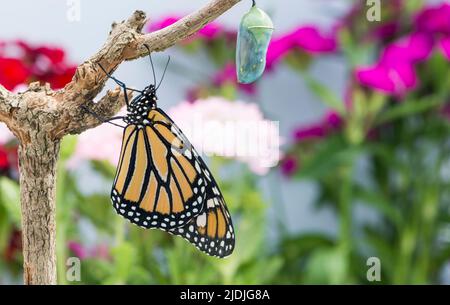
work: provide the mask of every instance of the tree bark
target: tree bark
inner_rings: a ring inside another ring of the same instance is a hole
[[[102,90],[107,80],[106,74],[98,68],[100,64],[109,71],[115,70],[123,61],[135,59],[147,55],[149,51],[161,51],[190,36],[239,2],[241,0],[211,0],[206,6],[163,29],[149,34],[140,33],[146,22],[145,12],[137,11],[127,20],[113,24],[107,40],[99,51],[79,66],[71,82],[61,90],[54,91],[46,84],[32,83],[26,92],[15,94],[0,86],[0,121],[4,122],[20,141],[19,159],[24,267],[24,284],[57,284],[56,263],[56,205],[55,201],[56,191],[56,174],[60,144],[60,140],[67,134],[77,134],[101,124],[97,119],[84,110],[82,106],[88,107],[100,117],[108,118],[116,114],[124,104],[124,94],[120,88],[110,91],[96,103],[92,101]]]
[[[56,174],[57,164],[60,142],[50,139],[44,134],[37,133],[33,139],[27,144],[21,144],[19,149],[20,183],[21,193],[23,251],[24,257],[24,284],[57,284],[56,269],[56,205],[55,201],[56,187]]]

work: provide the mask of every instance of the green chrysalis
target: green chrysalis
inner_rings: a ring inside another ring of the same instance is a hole
[[[249,12],[244,15],[241,21],[238,33],[236,55],[237,76],[240,83],[247,84],[252,83],[262,76],[266,65],[266,56],[271,37],[274,29],[272,21],[266,13],[255,5],[255,1],[253,1],[253,5]]]

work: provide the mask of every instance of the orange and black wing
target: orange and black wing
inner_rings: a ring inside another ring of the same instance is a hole
[[[198,248],[201,251],[211,256],[222,258],[228,256],[233,252],[235,243],[235,236],[231,217],[222,196],[218,190],[214,182],[214,186],[208,187],[205,210],[185,225],[171,230],[170,233],[181,236]]]
[[[192,146],[181,132],[166,115],[155,109],[149,112],[147,123],[143,126],[129,125],[125,128],[119,163],[111,194],[113,206],[119,214],[128,219],[133,223],[145,228],[158,228],[167,230],[184,225],[203,210],[206,191],[206,180],[201,166],[202,162]]]

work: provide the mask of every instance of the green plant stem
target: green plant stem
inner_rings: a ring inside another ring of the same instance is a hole
[[[341,169],[340,175],[341,179],[341,185],[339,191],[339,212],[340,216],[339,237],[339,246],[343,252],[346,258],[346,263],[347,267],[345,277],[346,281],[349,280],[349,268],[351,261],[352,239],[352,204],[351,200],[352,188],[352,179],[353,165],[352,164],[342,167]]]
[[[57,231],[56,242],[57,268],[57,272],[58,284],[67,284],[66,277],[66,272],[67,250],[67,233],[66,235],[67,228],[66,213],[67,207],[63,205],[67,203],[63,199],[63,193],[65,189],[66,173],[65,167],[65,163],[61,158],[58,165],[57,178],[57,188],[56,201],[57,205],[56,214]]]

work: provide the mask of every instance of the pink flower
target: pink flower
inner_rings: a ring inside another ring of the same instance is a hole
[[[210,23],[198,31],[198,34],[210,40],[211,40],[217,37],[222,32],[222,28],[219,24],[215,23]]]
[[[74,241],[69,241],[68,246],[69,250],[76,256],[80,259],[82,260],[87,258],[88,256],[87,249],[79,243]]]
[[[400,96],[416,87],[418,83],[417,75],[416,74],[414,64],[428,59],[432,51],[434,44],[433,38],[429,35],[424,33],[414,33],[387,46],[383,53],[379,62],[374,65],[367,67],[360,67],[355,70],[356,77],[360,84],[369,87],[387,94],[398,95]]]
[[[177,123],[200,154],[221,156],[238,160],[246,163],[253,172],[264,176],[278,161],[280,153],[279,148],[280,143],[279,132],[277,123],[266,120],[257,104],[238,101],[228,101],[221,97],[213,97],[203,100],[199,100],[194,103],[183,102],[168,110],[169,115]]]
[[[341,128],[343,124],[343,119],[340,114],[334,111],[330,111],[326,113],[324,121],[325,121],[325,125],[330,129],[334,129],[336,130]]]
[[[305,127],[300,127],[295,130],[293,135],[295,140],[299,142],[310,140],[315,140],[323,138],[340,129],[341,129],[344,123],[343,119],[340,114],[334,111],[328,111],[324,116],[319,122]]]
[[[360,84],[369,87],[387,94],[402,95],[406,92],[415,88],[418,82],[416,73],[413,65],[409,63],[399,63],[390,65],[377,64],[373,66],[358,68],[355,73]]]
[[[446,59],[450,61],[450,36],[448,37],[442,38],[439,42],[439,47]]]
[[[102,124],[102,125],[84,132],[78,137],[75,151],[70,160],[68,161],[67,166],[71,169],[76,168],[79,164],[81,162],[85,160],[102,160],[109,161],[112,165],[116,165],[118,162],[122,140],[123,130],[115,126],[108,124]],[[107,145],[95,145],[95,143],[107,143]],[[122,110],[121,113],[124,114],[126,110]]]
[[[396,35],[400,28],[400,26],[399,21],[391,21],[374,28],[370,34],[373,38],[385,41],[386,40]]]
[[[171,25],[175,23],[179,20],[181,19],[181,17],[175,16],[169,16],[158,21],[150,23],[148,27],[148,31],[150,32],[162,29]]]
[[[221,34],[225,32],[223,28],[217,23],[212,22],[206,25],[201,29],[197,32],[196,36],[206,38],[207,40],[211,40],[218,37]],[[162,29],[171,25],[175,23],[182,18],[178,16],[169,16],[157,22],[149,24],[148,31],[150,32]]]
[[[298,169],[299,165],[298,164],[298,159],[293,156],[286,156],[282,161],[280,167],[281,167],[281,171],[285,176],[289,177],[293,175]]]
[[[336,38],[332,35],[323,35],[315,26],[305,26],[298,28],[292,32],[282,36],[272,39],[267,54],[267,67],[270,69],[287,55],[291,50],[300,50],[312,55],[334,52],[337,48]]]
[[[73,241],[69,241],[68,243],[68,247],[71,252],[80,259],[82,260],[92,258],[106,259],[104,260],[110,259],[109,248],[106,244],[102,244],[96,245],[92,247],[88,247],[84,246],[80,243]]]
[[[271,68],[285,57],[293,48],[294,47],[290,35],[289,35],[278,38],[274,38],[269,45],[269,46],[266,57],[266,63],[267,69],[271,69]]]
[[[297,29],[292,35],[292,40],[296,46],[309,53],[314,54],[328,53],[336,51],[337,47],[337,43],[335,37],[322,34],[316,27],[308,26]]]
[[[239,89],[251,95],[255,94],[256,92],[256,87],[254,83],[252,84],[239,84],[237,80],[236,67],[234,63],[229,63],[225,65],[223,69],[218,72],[217,73],[217,74],[213,76],[213,84],[216,86],[221,86],[227,83],[238,85]]]
[[[426,8],[419,13],[415,18],[415,22],[417,30],[427,32],[434,34],[450,34],[450,5],[447,3],[443,3],[440,5]]]
[[[324,138],[327,134],[326,128],[320,124],[316,125],[312,125],[307,127],[303,127],[298,129],[294,131],[294,136],[295,140],[300,141],[301,141]]]
[[[423,61],[427,59],[430,55],[433,49],[434,43],[433,39],[430,35],[423,33],[414,33],[387,46],[383,53],[381,60],[384,65],[394,65],[400,61],[414,63]]]

